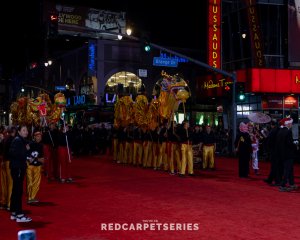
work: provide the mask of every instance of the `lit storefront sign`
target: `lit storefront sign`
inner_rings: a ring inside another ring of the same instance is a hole
[[[300,74],[300,70],[276,69],[264,69],[253,68],[249,69],[236,70],[238,81],[242,81],[248,84],[247,88],[247,92],[260,93],[258,92],[265,93],[281,93],[296,94],[300,94],[300,82],[299,78]]]
[[[262,101],[262,109],[282,109],[283,107],[283,100],[282,96],[263,96]]]
[[[212,81],[214,80],[209,80],[204,82],[203,85],[203,89],[220,88],[226,87],[228,85],[232,84],[232,81],[226,81],[226,80],[224,77],[223,79]]]
[[[285,110],[286,108],[290,109],[288,108],[293,108],[298,109],[298,98],[297,98],[293,96],[288,96],[284,98],[284,106]]]
[[[280,96],[263,96],[262,99],[262,109],[276,109],[278,110],[295,108],[296,110],[298,107],[298,97],[292,96],[284,96],[286,97]]]
[[[81,94],[83,95],[78,95],[70,97],[69,96],[66,100],[66,107],[71,107],[82,106],[95,104],[95,100],[96,100],[94,95],[90,94],[91,95]]]
[[[208,8],[209,6],[208,16],[208,64],[213,67],[216,68],[221,68],[221,0],[209,0],[209,3]]]
[[[244,0],[248,9],[247,8],[248,19],[251,41],[251,45],[254,62],[254,67],[264,67],[265,63],[263,53],[263,44],[259,21],[256,6],[256,0]]]

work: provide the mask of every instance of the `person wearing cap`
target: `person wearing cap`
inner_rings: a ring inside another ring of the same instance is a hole
[[[39,202],[36,198],[36,196],[38,192],[40,187],[41,179],[42,165],[44,161],[43,147],[42,140],[42,132],[38,131],[34,133],[34,139],[35,140],[30,143],[30,150],[27,159],[28,164],[27,165],[26,175],[27,177],[27,203],[30,204]]]
[[[212,132],[211,127],[212,126],[207,125],[205,131],[203,135],[203,143],[199,145],[202,150],[203,154],[203,168],[204,170],[207,168],[211,169],[212,171],[215,167],[215,157],[216,145],[216,141],[215,134]]]
[[[276,147],[279,160],[280,163],[283,163],[283,177],[281,181],[281,186],[279,187],[279,191],[285,192],[294,190],[298,188],[295,184],[294,180],[294,176],[293,163],[295,158],[296,146],[294,142],[291,129],[293,121],[293,119],[291,118],[285,118],[280,121],[280,128],[276,137]],[[289,186],[287,186],[287,183],[289,183]]]
[[[248,130],[248,125],[243,122],[241,122],[239,126],[239,132],[235,140],[235,148],[239,158],[239,177],[242,178],[248,178],[249,172],[249,163],[251,158],[252,150],[252,144],[250,136]]]

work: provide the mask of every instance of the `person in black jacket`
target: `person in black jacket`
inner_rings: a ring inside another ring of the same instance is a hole
[[[28,135],[28,128],[24,125],[18,127],[18,135],[14,139],[11,144],[9,151],[10,165],[11,174],[13,181],[13,186],[12,191],[10,209],[11,213],[10,220],[16,220],[16,222],[30,222],[32,219],[25,215],[22,210],[22,205],[23,185],[24,177],[26,173],[27,161],[27,152],[29,151],[30,147],[26,139]]]
[[[248,125],[243,122],[241,122],[239,126],[239,130],[240,130],[235,140],[235,148],[238,154],[239,158],[239,177],[242,178],[247,178],[249,174],[249,163],[251,158],[252,150],[251,140],[250,136],[248,132]]]
[[[283,191],[284,192],[294,190],[298,188],[295,184],[294,181],[294,176],[293,163],[295,158],[296,146],[294,142],[291,129],[293,121],[293,119],[291,118],[285,118],[280,121],[281,126],[280,129],[277,134],[276,141],[276,145],[277,153],[279,158],[279,162],[283,163],[284,172],[283,170],[283,178],[281,182],[281,186],[279,187],[279,191]],[[289,183],[289,185],[287,188],[287,183]]]
[[[264,179],[264,182],[268,183],[269,185],[273,185],[273,181],[275,181],[274,185],[279,186],[281,181],[282,175],[282,170],[281,172],[282,167],[279,164],[279,163],[276,145],[276,137],[279,130],[279,128],[274,120],[271,123],[271,129],[266,139],[266,144],[270,157],[271,166],[269,175],[267,179]]]

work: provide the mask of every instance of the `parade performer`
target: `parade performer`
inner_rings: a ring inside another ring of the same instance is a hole
[[[207,167],[212,170],[215,168],[215,157],[216,145],[216,141],[215,136],[211,129],[211,126],[207,125],[209,126],[206,126],[206,130],[203,135],[202,152],[203,150],[203,169],[206,169]]]
[[[28,163],[26,172],[27,180],[27,202],[28,204],[40,202],[36,199],[36,196],[38,192],[40,187],[41,177],[42,165],[44,161],[43,154],[43,146],[41,142],[42,140],[42,132],[38,131],[34,133],[34,140],[31,144],[30,142],[30,147],[29,156],[27,157]]]

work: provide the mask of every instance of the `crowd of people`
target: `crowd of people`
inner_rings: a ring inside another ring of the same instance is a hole
[[[26,125],[21,125],[17,127],[11,126],[6,128],[2,127],[0,131],[1,175],[1,208],[11,212],[10,219],[19,222],[30,222],[32,219],[24,214],[22,206],[23,190],[24,179],[26,179],[26,194],[27,204],[33,204],[40,201],[36,198],[39,191],[41,181],[43,172],[49,181],[56,179],[61,182],[73,182],[70,172],[71,154],[68,144],[69,133],[68,126],[63,126],[58,130],[55,124],[50,124],[49,128],[43,129],[36,128],[30,134]]]
[[[292,128],[293,120],[292,118],[285,118],[278,122],[272,121],[270,125],[271,129],[265,137],[264,145],[266,149],[263,149],[269,153],[269,159],[271,164],[269,176],[264,181],[271,186],[278,186],[280,192],[287,192],[295,190],[299,187],[294,182],[294,170],[293,166],[296,159],[296,153],[298,146],[298,140],[294,140],[291,128]],[[239,126],[239,132],[236,138],[235,143],[236,150],[239,158],[239,177],[243,178],[247,178],[249,174],[249,163],[252,163],[255,174],[258,174],[258,161],[259,139],[261,136],[260,132],[255,129],[253,123],[247,123],[241,122]]]
[[[166,121],[155,129],[153,130],[148,130],[132,125],[123,128],[113,129],[112,133],[113,149],[113,160],[118,163],[129,164],[146,168],[152,168],[155,170],[163,170],[173,175],[177,174],[178,176],[183,177],[187,174],[193,177],[194,173],[194,152],[201,154],[202,169],[215,169],[215,160],[216,142],[215,133],[211,130],[211,126],[206,126],[204,130],[199,124],[191,128],[186,120],[181,124],[177,124],[174,122],[169,123]]]
[[[59,126],[52,124],[46,127],[33,129],[29,132],[27,126],[9,127],[0,127],[1,186],[1,207],[11,212],[10,219],[19,222],[30,222],[32,219],[24,214],[22,207],[23,183],[26,178],[26,194],[27,204],[33,204],[40,201],[36,198],[38,192],[43,174],[50,181],[57,181],[61,183],[73,183],[70,167],[72,156],[104,154],[109,153],[117,164],[128,164],[156,170],[162,170],[179,177],[194,176],[194,169],[195,163],[200,163],[200,168],[204,170],[212,170],[216,169],[215,156],[217,149],[228,147],[228,143],[221,146],[217,136],[223,135],[217,129],[208,125],[197,125],[190,127],[188,121],[184,121],[180,124],[166,121],[154,130],[145,129],[132,124],[126,127],[108,128],[104,124],[92,125],[84,128],[78,125],[73,127],[63,124]],[[276,122],[271,122],[269,131],[262,130],[252,122],[246,123],[241,122],[239,126],[239,132],[236,137],[235,147],[239,160],[239,177],[246,179],[249,175],[251,162],[254,174],[259,175],[259,152],[263,144],[264,151],[269,153],[269,157],[271,164],[269,177],[263,181],[270,185],[279,187],[279,190],[285,192],[297,189],[294,181],[293,164],[298,143],[293,140],[291,128],[293,122],[291,118],[285,118],[279,122],[278,127]],[[228,142],[232,142],[226,133]]]

